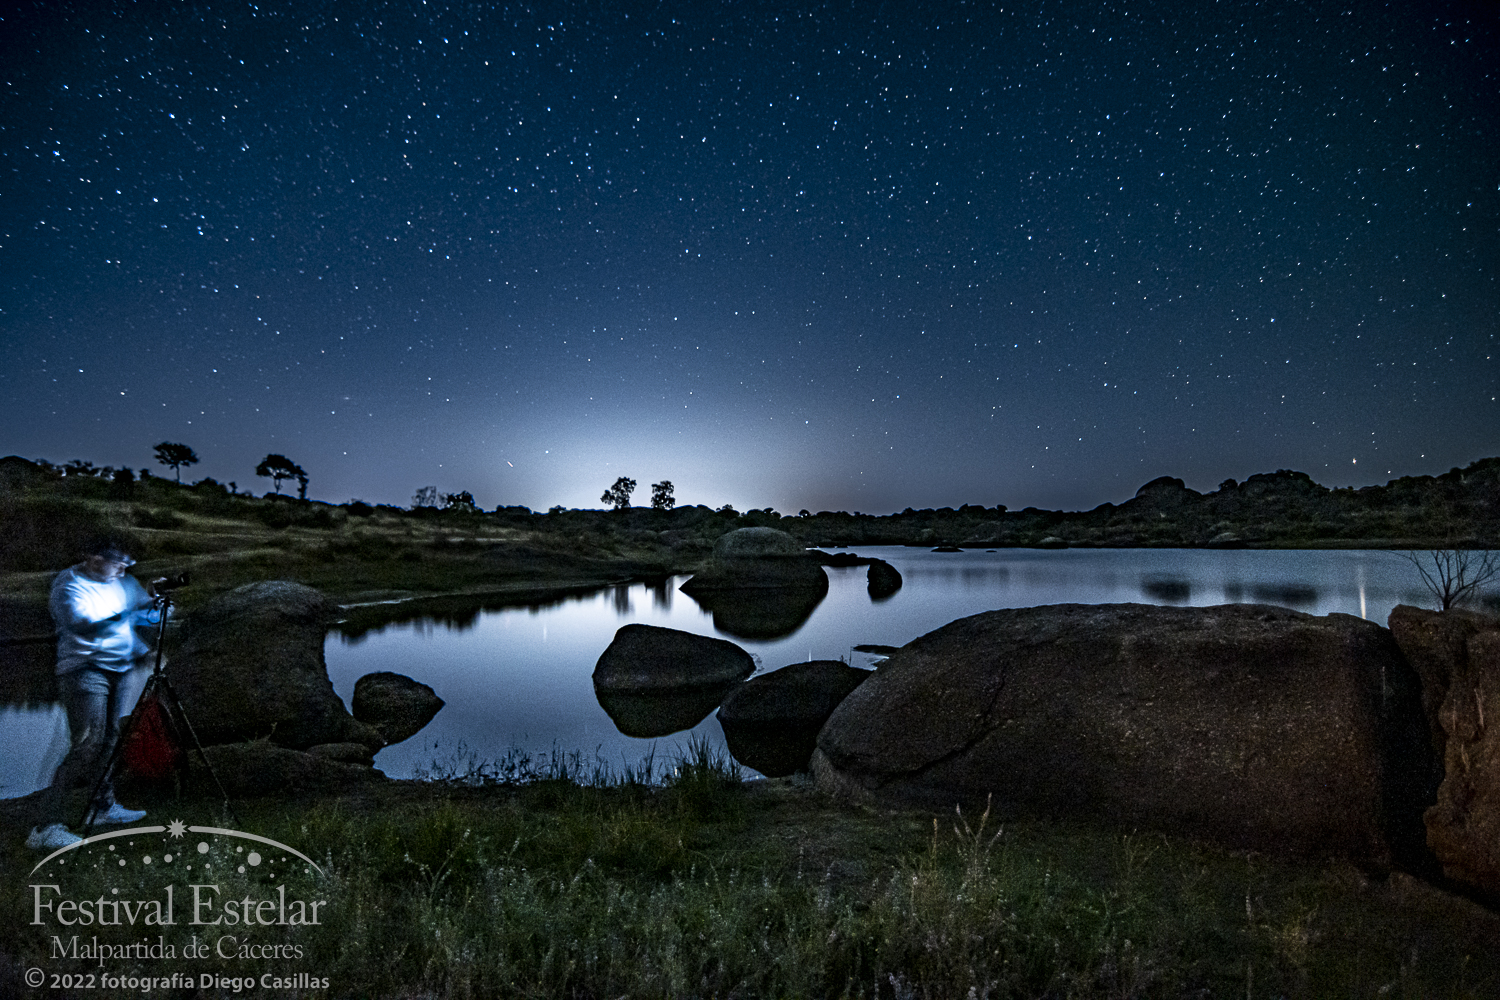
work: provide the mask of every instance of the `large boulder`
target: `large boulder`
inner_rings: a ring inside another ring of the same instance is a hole
[[[230,798],[294,794],[321,794],[347,791],[358,786],[384,783],[386,776],[371,766],[339,759],[325,747],[307,751],[294,750],[263,741],[205,746],[205,755],[212,770],[211,776],[196,752],[189,755],[190,778],[203,794],[212,794],[218,790],[214,783],[215,777]]]
[[[737,637],[751,639],[771,639],[787,635],[803,625],[826,594],[830,584],[821,563],[825,556],[805,550],[791,534],[767,527],[749,527],[728,532],[716,541],[712,557],[680,588],[714,616],[715,628]]]
[[[820,734],[811,765],[821,787],[845,797],[943,805],[994,798],[998,811],[1101,820],[1127,828],[1152,827],[1251,848],[1333,852],[1380,862],[1424,857],[1420,816],[1428,796],[1431,753],[1421,717],[1417,680],[1387,630],[1349,615],[1318,617],[1261,605],[1183,608],[1129,605],[1065,605],[996,611],[958,620],[901,648],[835,710]]]
[[[323,652],[324,638],[336,607],[313,588],[283,581],[249,584],[219,596],[191,614],[183,626],[180,645],[170,658],[166,673],[182,702],[198,739],[206,745],[266,739],[277,745],[300,750],[318,744],[357,742],[376,749],[386,742],[378,731],[351,716],[329,681]]]
[[[767,527],[746,527],[730,531],[719,537],[714,544],[713,555],[717,559],[740,558],[795,557],[804,554],[804,548],[790,533]]]
[[[724,700],[717,713],[730,753],[737,761],[772,778],[807,770],[819,731],[840,702],[873,672],[836,661],[824,660],[794,664],[754,678],[735,688]]]
[[[642,624],[632,624],[621,627],[596,664],[592,677],[596,691],[663,692],[693,688],[712,688],[743,679],[754,671],[754,660],[746,651],[729,641],[678,630]]]
[[[398,673],[383,671],[362,676],[355,683],[351,705],[354,718],[376,729],[388,745],[401,742],[414,735],[429,723],[445,703],[429,686]]]
[[[827,591],[828,580],[817,555],[808,553],[789,533],[766,527],[747,527],[728,532],[716,541],[711,558],[680,589],[693,596],[709,591],[757,589]]]
[[[1424,815],[1428,843],[1447,877],[1482,891],[1493,900],[1500,900],[1500,725],[1490,730],[1488,722],[1500,719],[1500,619],[1458,609],[1440,613],[1403,605],[1393,609],[1388,620],[1393,637],[1422,679],[1423,703],[1432,740],[1441,758],[1445,772],[1434,803]]]

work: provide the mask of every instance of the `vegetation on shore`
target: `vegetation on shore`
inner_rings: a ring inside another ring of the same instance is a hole
[[[270,800],[236,804],[238,827],[307,850],[327,874],[293,876],[288,894],[330,899],[328,924],[315,928],[257,928],[257,942],[301,944],[304,961],[277,965],[329,977],[328,997],[1101,997],[1300,996],[1485,997],[1500,991],[1500,917],[1401,875],[1359,870],[1340,862],[1272,859],[1151,835],[955,814],[891,813],[834,806],[790,779],[741,785],[733,765],[700,748],[653,785],[644,774],[582,775],[575,761],[440,770],[427,782],[400,782],[370,797],[303,803]],[[51,948],[47,931],[17,919],[30,911],[23,878],[0,885],[7,928],[0,980],[13,980]],[[207,824],[210,807],[169,801],[152,803],[154,817]],[[31,864],[13,832],[0,849],[9,871],[22,872]],[[272,963],[219,963],[222,975],[259,974]],[[87,889],[109,895],[112,873]]]
[[[87,536],[105,531],[122,536],[140,552],[144,571],[190,569],[197,585],[181,594],[188,605],[243,582],[282,577],[320,588],[347,604],[429,594],[486,592],[513,603],[541,600],[582,588],[693,571],[722,533],[742,526],[774,526],[813,546],[893,544],[981,546],[1184,546],[1489,548],[1500,535],[1500,458],[1487,459],[1437,477],[1409,477],[1357,490],[1322,488],[1304,474],[1284,471],[1224,483],[1210,494],[1199,494],[1170,479],[1153,480],[1128,502],[1077,513],[969,505],[880,516],[828,511],[785,516],[769,509],[745,511],[692,506],[534,512],[519,506],[481,512],[470,502],[408,509],[353,501],[336,505],[271,494],[254,498],[206,478],[190,485],[127,470],[97,470],[82,462],[59,468],[11,456],[0,461],[0,594],[36,598],[49,574],[73,561]]]

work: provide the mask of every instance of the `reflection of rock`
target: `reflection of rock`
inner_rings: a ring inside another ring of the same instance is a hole
[[[1034,547],[1048,549],[1063,549],[1068,547],[1067,541],[1060,537],[1056,536],[1047,536],[1035,543]]]
[[[398,673],[382,671],[361,676],[355,684],[351,706],[354,717],[378,730],[388,745],[401,742],[413,736],[430,722],[444,704],[431,687]]]
[[[317,744],[356,742],[377,749],[386,742],[378,731],[351,717],[329,680],[323,653],[325,635],[334,607],[317,590],[295,583],[276,581],[245,585],[218,597],[192,613],[183,626],[181,644],[167,671],[199,738],[206,745],[266,738],[281,746],[301,749]]]
[[[684,688],[721,686],[747,677],[754,671],[754,661],[748,653],[731,642],[678,630],[640,624],[630,624],[619,629],[609,647],[601,655],[592,674],[596,690],[614,692],[675,692]]]
[[[858,798],[929,803],[982,802],[990,792],[1001,812],[1101,819],[1125,827],[1153,827],[1249,847],[1337,852],[1380,859],[1422,857],[1420,813],[1430,793],[1430,755],[1422,723],[1417,680],[1386,630],[1348,615],[1318,617],[1260,605],[1183,608],[1129,605],[1066,605],[990,612],[954,622],[903,647],[837,708],[820,733],[811,767],[823,789]]]
[[[891,596],[901,588],[903,581],[900,573],[888,563],[881,560],[872,560],[868,567],[867,574],[867,589],[871,598],[877,600]]]
[[[1191,597],[1191,585],[1187,580],[1168,577],[1147,577],[1142,580],[1141,587],[1143,594],[1156,600],[1171,602],[1186,602]]]
[[[1283,606],[1315,604],[1318,598],[1317,588],[1303,584],[1256,584],[1250,586],[1250,593],[1258,603],[1278,604]]]
[[[819,566],[813,566],[818,570],[820,587],[776,589],[755,588],[706,590],[692,593],[693,599],[703,608],[712,612],[714,625],[717,630],[739,638],[756,640],[780,638],[792,634],[806,622],[828,591],[828,579]]]
[[[718,712],[730,753],[743,764],[771,777],[781,777],[807,768],[820,729],[838,704],[872,673],[837,661],[813,661],[788,666],[742,683],[726,697]]]
[[[600,705],[621,733],[635,738],[655,738],[693,728],[718,707],[726,695],[738,685],[738,681],[713,686],[656,692],[612,690],[596,687],[596,695]]]
[[[1500,727],[1493,721],[1500,716],[1500,621],[1478,613],[1456,610],[1439,613],[1402,605],[1392,610],[1388,622],[1396,641],[1423,681],[1422,699],[1431,738],[1445,769],[1435,802],[1424,814],[1428,843],[1449,878],[1478,889],[1500,902]]]

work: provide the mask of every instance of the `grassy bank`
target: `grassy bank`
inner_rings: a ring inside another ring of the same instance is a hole
[[[330,978],[330,989],[308,995],[351,997],[1491,997],[1500,993],[1500,917],[1401,876],[1369,874],[1341,862],[1288,861],[1219,850],[1164,837],[1031,822],[998,826],[990,817],[855,810],[833,805],[789,780],[739,784],[730,765],[701,751],[653,788],[637,775],[593,780],[551,769],[474,770],[429,783],[402,783],[366,797],[304,803],[240,803],[236,819],[242,828],[307,850],[327,873],[294,877],[289,892],[315,892],[330,900],[331,919],[323,927],[257,933],[257,940],[301,943],[306,955],[294,967]],[[20,924],[5,931],[5,978],[13,978],[49,946],[44,932]],[[24,879],[11,877],[0,890],[6,920],[28,911]],[[8,871],[33,863],[10,835],[3,850]],[[204,808],[161,802],[156,815],[189,815]],[[263,963],[225,963],[222,974],[261,973]],[[118,876],[109,873],[93,888],[106,895]]]

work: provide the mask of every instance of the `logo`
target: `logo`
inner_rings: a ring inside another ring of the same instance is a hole
[[[174,821],[166,826],[139,826],[95,835],[47,855],[34,866],[27,880],[25,925],[31,946],[23,981],[36,989],[82,989],[139,993],[161,990],[329,989],[328,979],[314,968],[313,938],[334,916],[324,871],[310,856],[280,841],[248,832]]]

